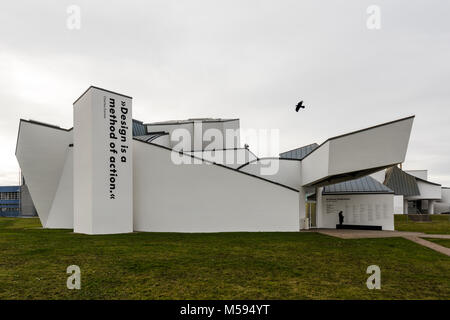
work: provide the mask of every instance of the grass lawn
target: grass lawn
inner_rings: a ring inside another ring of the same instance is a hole
[[[399,231],[422,232],[430,234],[450,234],[450,215],[440,215],[431,215],[432,222],[419,222],[411,221],[411,219],[407,219],[406,215],[394,215],[395,225],[395,230]]]
[[[314,233],[225,233],[203,234],[162,233],[136,233],[120,235],[91,236],[75,234],[68,230],[56,230],[40,229],[39,219],[0,218],[0,299],[432,299],[450,299],[450,258],[402,238],[345,240]],[[66,267],[73,264],[81,267],[82,290],[67,290],[66,285]],[[381,290],[368,290],[365,284],[367,277],[366,268],[373,263],[381,267]]]

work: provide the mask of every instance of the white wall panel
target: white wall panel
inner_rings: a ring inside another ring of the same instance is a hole
[[[394,214],[404,214],[404,199],[403,195],[394,195]]]
[[[33,202],[35,206],[42,225],[46,227],[50,211],[55,197],[66,160],[69,144],[72,143],[72,131],[69,131],[33,122],[21,121],[19,127],[19,132],[17,144],[16,156],[28,186]]]
[[[319,205],[323,209],[317,212],[321,215],[319,223],[318,227],[325,228],[335,228],[339,222],[338,215],[338,211],[343,211],[344,219],[344,224],[365,225],[369,225],[382,226],[382,230],[394,230],[393,205],[394,203],[393,194],[353,194],[343,195],[322,195],[322,205]]]
[[[301,161],[293,160],[281,159],[268,158],[264,159],[260,159],[257,161],[252,162],[238,170],[253,174],[264,178],[290,187],[299,190],[301,187]],[[268,173],[274,173],[272,174],[264,174],[265,172]]]
[[[58,186],[45,228],[69,229],[73,229],[73,154],[73,148],[69,146],[67,153],[64,167]]]
[[[406,198],[409,200],[432,199],[440,200],[442,197],[442,189],[440,185],[437,185],[425,182],[420,180],[417,180],[416,179],[420,194],[419,196],[410,196]]]
[[[303,185],[312,185],[325,180],[330,177],[347,174],[359,171],[366,171],[366,174],[370,174],[372,169],[380,168],[403,162],[405,158],[406,153],[414,117],[409,117],[351,133],[331,138],[308,155],[302,161]],[[328,179],[326,183],[331,184],[339,181],[334,181]]]
[[[186,152],[187,154],[191,154],[206,160],[217,163],[222,164],[235,169],[251,161],[256,160],[256,156],[253,153],[246,149],[228,149],[226,150],[217,150],[213,151],[209,150],[193,152]]]
[[[171,151],[160,147],[134,140],[134,230],[139,231],[185,232],[259,231],[299,231],[299,196],[298,192],[283,187],[234,170],[210,164],[193,164],[175,165],[171,160]]]
[[[132,118],[132,98],[92,86],[74,103],[74,149],[73,153],[74,161],[74,232],[90,234],[104,234],[133,232],[133,183]]]

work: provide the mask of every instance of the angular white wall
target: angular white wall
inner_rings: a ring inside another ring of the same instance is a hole
[[[48,228],[63,228],[71,223],[72,218],[68,218],[68,211],[60,212],[62,216],[59,220],[61,224],[53,222],[55,218],[52,212],[50,220],[50,213],[53,206],[59,206],[55,203],[55,197],[57,194],[66,195],[69,191],[64,187],[68,182],[70,173],[66,173],[66,178],[62,178],[63,172],[69,170],[70,163],[67,165],[67,159],[70,148],[69,146],[72,142],[72,131],[36,122],[21,120],[19,126],[16,154],[17,159],[28,186],[32,199],[43,227]],[[61,184],[61,190],[57,191]],[[65,170],[66,163],[68,168]]]
[[[419,180],[417,180],[416,179],[420,194],[419,196],[408,196],[407,199],[408,200],[432,199],[439,200],[442,198],[442,189],[441,185],[434,184],[427,182]]]
[[[74,224],[73,223],[74,216],[73,205],[73,149],[71,146],[67,152],[64,167],[59,181],[58,186],[45,228],[52,228],[73,229]]]
[[[206,160],[217,163],[222,164],[235,169],[247,163],[256,159],[255,155],[247,149],[242,148],[240,149],[235,149],[217,150],[213,151],[209,150],[193,152],[185,152],[185,153],[200,157]]]
[[[302,160],[303,186],[313,185],[325,185],[363,176],[381,170],[381,169],[404,161],[414,118],[414,117],[406,118],[347,134],[331,138],[312,152]],[[353,173],[359,173],[352,177],[344,176]]]
[[[238,169],[245,172],[288,186],[297,190],[300,190],[302,184],[301,177],[301,161],[288,159],[268,158],[264,158],[254,161]]]
[[[299,193],[290,189],[271,183],[235,170],[211,164],[175,165],[171,160],[171,151],[161,147],[134,140],[134,231],[180,232],[216,232],[239,231],[299,231]]]

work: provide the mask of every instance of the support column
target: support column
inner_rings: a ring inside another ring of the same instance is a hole
[[[404,198],[403,209],[404,214],[408,214],[408,201],[405,199]]]
[[[434,210],[435,200],[428,200],[428,213],[430,214],[434,214]]]
[[[299,192],[299,214],[300,230],[305,228],[304,227],[302,224],[303,219],[307,218],[306,217],[306,207],[305,209],[306,203],[306,192],[304,187],[300,187]]]
[[[74,102],[74,126],[73,130],[74,152],[73,156],[74,166],[74,232],[89,234],[103,234],[126,233],[133,231],[133,175],[132,166],[133,162],[132,137],[132,98],[127,96],[91,86],[81,97]]]

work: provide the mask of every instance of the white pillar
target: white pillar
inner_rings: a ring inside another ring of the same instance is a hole
[[[303,229],[302,221],[306,218],[306,207],[305,209],[306,203],[306,194],[305,189],[304,187],[300,187],[299,192],[299,213],[300,229]]]
[[[132,166],[133,162],[132,153],[132,98],[127,96],[91,86],[81,97],[74,102],[74,127],[73,131],[74,141],[74,232],[90,234],[102,234],[125,233],[133,231],[133,197]]]
[[[408,214],[408,201],[405,199],[404,198],[404,203],[403,207],[405,208],[403,208],[404,214]]]
[[[323,197],[322,195],[323,187],[318,187],[320,188],[316,188],[316,224],[317,228],[320,228],[322,226],[323,210],[324,210],[323,205]]]
[[[428,200],[428,214],[434,214],[434,208],[435,200]]]

